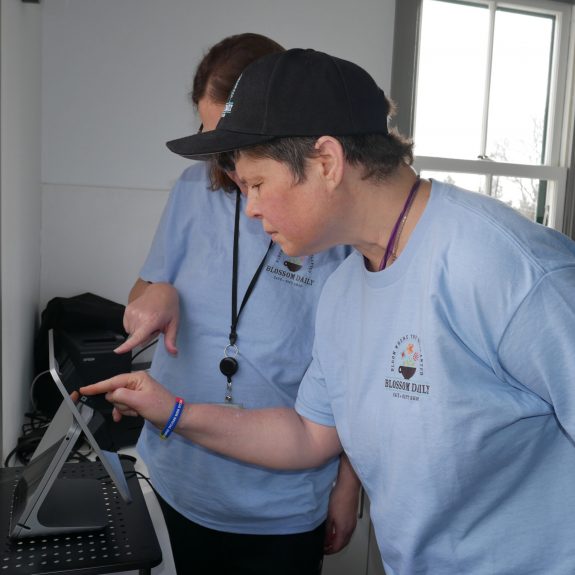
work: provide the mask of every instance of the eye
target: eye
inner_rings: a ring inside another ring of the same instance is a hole
[[[250,190],[255,192],[259,192],[262,184],[260,183],[256,184],[251,184],[249,187]]]

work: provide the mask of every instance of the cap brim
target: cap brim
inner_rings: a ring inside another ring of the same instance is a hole
[[[274,138],[273,136],[257,134],[248,134],[216,129],[211,131],[197,134],[169,141],[166,144],[171,151],[186,158],[191,159],[205,160],[207,156],[219,153],[232,151],[266,142]]]

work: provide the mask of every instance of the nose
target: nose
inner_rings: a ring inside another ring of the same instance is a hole
[[[261,219],[262,216],[258,206],[257,196],[257,192],[248,188],[246,193],[247,199],[245,210],[246,215],[251,218]]]

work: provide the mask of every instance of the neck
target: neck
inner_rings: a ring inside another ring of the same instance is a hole
[[[397,259],[399,242],[400,241],[402,232],[408,217],[410,209],[417,193],[420,183],[420,178],[417,176],[411,187],[402,209],[395,223],[389,238],[384,255],[379,266],[379,271],[383,270]]]
[[[401,217],[411,190],[417,180],[417,176],[411,167],[406,165],[401,167],[395,175],[382,183],[373,185],[367,190],[364,180],[358,187],[356,206],[360,206],[361,214],[356,219],[357,239],[351,244],[365,256],[367,267],[372,271],[378,271],[387,251],[394,254],[394,258],[389,256],[385,267],[389,267],[402,252],[426,204],[429,193],[429,182],[422,180],[411,204],[408,208],[407,217],[402,224]]]

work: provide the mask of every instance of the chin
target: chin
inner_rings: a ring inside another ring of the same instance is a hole
[[[277,242],[280,246],[284,254],[290,257],[303,257],[311,255],[317,252],[296,245],[282,242]]]

